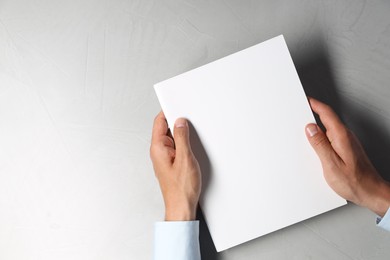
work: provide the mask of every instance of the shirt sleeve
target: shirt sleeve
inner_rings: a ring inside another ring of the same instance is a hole
[[[390,208],[389,208],[386,213],[384,217],[382,218],[378,217],[377,220],[377,226],[382,228],[388,231],[390,231]]]
[[[166,222],[156,222],[154,230],[154,260],[200,260],[199,233],[199,221],[168,221]]]

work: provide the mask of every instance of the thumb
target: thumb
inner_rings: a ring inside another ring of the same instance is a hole
[[[329,140],[323,131],[315,124],[308,124],[306,127],[306,135],[311,145],[317,154],[323,164],[327,162],[331,159],[331,154],[335,152],[334,151]]]
[[[192,152],[191,151],[191,150],[189,138],[189,128],[187,120],[183,118],[180,118],[176,120],[174,128],[174,138],[176,150],[177,153],[181,155],[186,155]]]

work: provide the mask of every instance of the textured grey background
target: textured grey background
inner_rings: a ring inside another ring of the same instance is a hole
[[[163,217],[162,199],[148,156],[152,121],[160,108],[152,87],[155,83],[281,34],[285,37],[306,93],[331,104],[347,124],[360,137],[381,174],[390,180],[390,25],[390,1],[360,1],[271,1],[195,0],[191,1],[157,0],[68,0],[0,0],[0,259],[150,259],[152,255],[153,222]],[[341,208],[217,254],[203,222],[201,226],[202,259],[390,259],[390,235],[375,226],[375,214],[352,205]]]

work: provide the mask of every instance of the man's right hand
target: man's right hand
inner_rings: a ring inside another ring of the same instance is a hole
[[[364,150],[356,136],[341,122],[339,118],[329,106],[312,98],[308,98],[313,111],[319,115],[321,121],[326,129],[326,134],[315,124],[310,124],[306,126],[306,134],[310,143],[321,160],[324,176],[330,187],[339,195],[345,199],[361,206],[366,207],[374,212],[378,215],[383,217],[390,206],[390,183],[386,182],[378,173],[368,158]]]

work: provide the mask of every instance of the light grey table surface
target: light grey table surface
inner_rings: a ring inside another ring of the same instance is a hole
[[[153,223],[163,218],[163,203],[149,157],[149,146],[153,117],[161,110],[153,89],[153,84],[281,34],[285,37],[306,93],[331,104],[363,142],[371,158],[383,176],[390,178],[390,1],[271,1],[194,0],[190,1],[158,0],[67,0],[0,0],[0,260],[120,259],[143,260],[152,258]],[[390,259],[390,235],[375,226],[375,214],[351,204],[343,207],[217,254],[211,241],[205,223],[201,222],[202,259]]]

